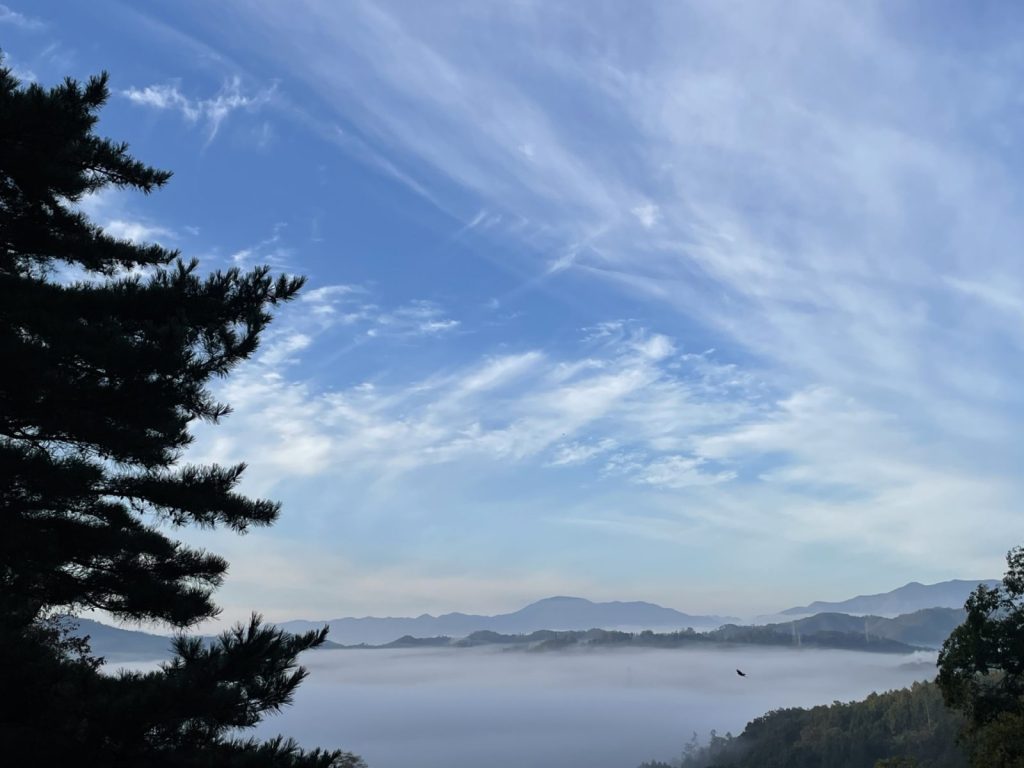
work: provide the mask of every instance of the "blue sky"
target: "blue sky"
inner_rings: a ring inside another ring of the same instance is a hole
[[[550,594],[650,600],[687,611],[749,614],[923,581],[998,576],[1006,549],[1024,540],[1021,422],[1024,331],[1024,208],[1021,145],[1024,12],[1009,4],[909,3],[193,2],[15,3],[0,9],[0,44],[17,74],[47,84],[108,69],[113,92],[100,126],[146,161],[176,172],[167,188],[149,197],[111,192],[83,204],[98,222],[128,238],[160,241],[213,268],[264,263],[310,277],[304,297],[281,313],[258,355],[220,388],[236,411],[222,426],[200,431],[192,460],[248,461],[247,490],[284,501],[280,524],[245,537],[189,532],[188,540],[226,554],[233,567],[220,597],[228,620],[258,609],[273,619],[508,610]]]

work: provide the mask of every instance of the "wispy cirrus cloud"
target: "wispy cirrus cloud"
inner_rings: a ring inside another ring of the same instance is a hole
[[[328,285],[306,291],[301,295],[300,302],[305,310],[320,329],[338,325],[347,327],[360,339],[394,339],[443,335],[456,330],[461,326],[460,321],[451,317],[439,303],[430,300],[418,299],[390,307],[383,307],[374,301],[372,291],[364,286],[352,285]]]
[[[174,239],[176,235],[173,231],[165,227],[140,221],[115,218],[106,222],[103,228],[105,233],[113,237],[130,241],[137,244],[150,243],[154,242],[163,244]]]
[[[383,323],[369,311],[354,319],[351,304],[360,308],[365,292],[344,285],[316,288],[304,301],[308,305],[270,334],[265,350],[223,393],[235,408],[234,426],[220,430],[219,452],[244,451],[248,444],[247,430],[268,430],[277,437],[264,444],[256,473],[268,488],[295,472],[301,475],[346,472],[389,478],[426,466],[469,461],[522,463],[553,468],[586,465],[628,444],[637,460],[626,472],[638,483],[672,488],[691,482],[726,481],[735,475],[710,472],[715,459],[678,453],[694,446],[694,434],[740,420],[761,407],[761,394],[745,382],[725,381],[717,364],[706,358],[678,354],[668,339],[636,327],[599,344],[583,344],[589,355],[575,359],[553,359],[540,349],[484,357],[470,364],[436,372],[422,379],[396,383],[364,382],[345,389],[320,389],[283,373],[301,354],[315,358],[316,340],[332,329],[349,329],[354,336],[364,335],[362,322],[387,330],[391,321]],[[433,328],[423,329],[423,302],[411,306],[412,323],[408,333],[433,333]],[[382,314],[389,319],[403,314],[401,307]]]
[[[453,331],[459,327],[460,321],[447,317],[443,309],[435,303],[427,300],[416,300],[404,306],[377,314],[374,320],[376,327],[370,329],[366,332],[373,337],[382,334],[403,335],[435,335]]]
[[[942,14],[920,5],[823,5],[811,2],[575,7],[527,0],[487,10],[382,1],[336,5],[310,0],[296,9],[269,2],[229,4],[239,34],[225,35],[194,13],[185,24],[218,50],[283,78],[302,104],[275,98],[281,139],[313,136],[319,174],[371,169],[383,209],[414,231],[493,267],[450,272],[428,290],[370,268],[351,279],[337,262],[316,264],[310,274],[350,284],[313,288],[291,307],[226,397],[239,410],[200,446],[211,456],[251,460],[253,488],[280,490],[302,525],[368,545],[372,563],[437,551],[487,562],[515,557],[526,573],[537,550],[621,583],[664,552],[676,584],[709,574],[743,592],[773,564],[793,582],[889,587],[906,580],[992,575],[1007,545],[1024,536],[1014,505],[1024,491],[1017,425],[1024,414],[1019,243],[1022,237],[1016,84],[1024,70],[1016,28],[932,23]],[[137,92],[135,100],[210,130],[206,101],[173,84]],[[288,270],[300,253],[277,231],[264,242],[226,252],[231,264],[271,263]],[[469,307],[517,314],[516,329],[484,330]],[[338,236],[322,198],[315,242]],[[385,520],[388,555],[365,533],[375,516]],[[257,50],[242,42],[271,37],[276,44]],[[229,116],[250,107],[225,96]],[[405,528],[417,539],[390,549]],[[647,587],[665,579],[649,570]]]
[[[106,190],[84,196],[78,203],[78,208],[102,228],[107,235],[137,244],[156,243],[167,246],[181,238],[176,226],[170,226],[138,211],[137,202],[120,190]],[[188,231],[190,227],[184,227],[184,231]]]
[[[123,90],[122,95],[134,104],[153,109],[179,112],[188,123],[205,125],[207,133],[207,145],[215,139],[222,125],[233,112],[241,111],[252,112],[267,104],[273,98],[276,86],[272,86],[256,92],[248,92],[243,89],[241,78],[236,76],[227,80],[217,94],[207,98],[191,98],[183,93],[178,83],[160,84]]]
[[[45,28],[45,22],[41,19],[26,15],[12,9],[6,5],[0,4],[0,24],[7,24],[25,30],[39,30]]]
[[[1002,207],[1011,183],[971,145],[938,133],[933,115],[947,107],[923,93],[907,101],[904,90],[927,81],[929,50],[914,57],[887,39],[881,14],[845,12],[841,27],[825,11],[806,4],[788,14],[732,14],[720,9],[659,9],[646,18],[573,17],[575,23],[549,30],[562,44],[530,64],[549,86],[540,90],[526,74],[504,70],[501,57],[480,57],[479,39],[511,51],[523,45],[547,14],[530,3],[504,12],[500,25],[485,25],[453,8],[434,19],[390,5],[361,5],[343,21],[329,6],[311,4],[317,31],[288,35],[289,19],[266,3],[255,16],[283,30],[282,52],[299,45],[326,53],[287,58],[289,69],[318,85],[326,100],[392,147],[481,195],[494,209],[512,212],[570,243],[588,243],[556,259],[559,269],[571,267],[662,300],[809,379],[860,390],[866,386],[911,398],[919,409],[938,398],[946,374],[930,371],[929,358],[965,351],[957,327],[928,310],[945,300],[932,276],[945,270],[954,278],[967,265],[955,255],[992,234],[974,230],[974,222],[997,222],[1009,238],[1019,235],[1016,212]],[[651,32],[650,48],[586,49],[569,58],[568,28],[595,33],[610,23]],[[591,129],[585,142],[578,139],[571,116],[558,108],[558,95],[571,89],[585,106],[615,105],[616,118]],[[815,44],[781,56],[757,44],[760,39],[783,39],[791,17],[797,16]],[[999,102],[982,104],[966,89],[955,94],[969,104],[960,129],[982,129],[981,109],[999,110]],[[806,76],[808,60],[828,61],[828,83]],[[675,38],[689,13],[691,44],[669,46],[666,29]],[[850,104],[871,92],[870,108],[851,118]],[[1005,262],[1005,248],[998,246],[984,258]],[[904,193],[916,178],[931,193]],[[850,96],[844,103],[832,98],[838,82]],[[628,168],[613,162],[624,155],[635,161]],[[720,44],[700,45],[700,35]],[[937,209],[956,213],[936,218]],[[375,87],[354,87],[365,79]]]
[[[226,260],[233,266],[245,269],[258,264],[264,264],[279,268],[288,269],[293,267],[293,258],[296,250],[286,240],[285,234],[288,226],[286,222],[278,221],[273,226],[270,234],[261,240],[233,250],[229,253]]]
[[[248,22],[280,31],[279,63],[319,92],[326,104],[374,138],[375,151],[412,162],[478,197],[480,208],[531,222],[524,255],[550,274],[573,270],[674,310],[758,360],[767,377],[793,397],[829,390],[880,417],[874,428],[904,441],[890,460],[918,452],[966,477],[990,475],[989,457],[1013,484],[1007,456],[1022,457],[1007,426],[1020,417],[1023,405],[1013,391],[1023,369],[1007,352],[1022,335],[1007,323],[1018,304],[1005,288],[1024,279],[1013,245],[1024,238],[1015,159],[993,126],[1017,124],[1007,85],[1024,70],[1024,60],[1012,44],[966,50],[954,61],[930,41],[910,39],[906,19],[886,8],[746,5],[743,13],[717,6],[660,6],[640,15],[607,8],[598,13],[548,10],[531,2],[497,11],[486,21],[455,6],[436,14],[388,3],[339,10],[313,2],[307,9],[319,23],[298,29],[280,8],[266,2],[253,10]],[[845,410],[819,411],[824,438],[839,455]],[[1000,274],[1000,286],[980,287],[978,273]],[[824,502],[809,485],[801,497],[810,505]],[[867,439],[853,444],[871,456],[875,445]],[[616,45],[580,44],[612,36]],[[534,49],[540,29],[551,45]],[[479,230],[480,214],[466,221]]]
[[[618,445],[617,441],[611,438],[603,438],[590,442],[580,442],[574,441],[560,444],[554,452],[554,455],[549,465],[554,467],[584,464],[596,457],[605,454],[615,449]]]
[[[542,348],[488,356],[420,378],[325,387],[298,376],[301,360],[313,360],[337,341],[332,331],[349,328],[344,302],[366,294],[347,285],[315,288],[302,310],[284,318],[256,362],[239,372],[221,393],[236,409],[229,422],[198,442],[198,458],[251,463],[250,491],[266,493],[300,480],[330,479],[331,486],[381,494],[389,500],[362,498],[365,509],[410,504],[424,479],[441,472],[484,479],[512,472],[525,478],[539,471],[568,474],[579,482],[571,508],[545,514],[551,523],[657,540],[689,542],[727,537],[754,557],[768,557],[763,547],[835,545],[883,560],[928,564],[937,558],[970,572],[984,567],[988,553],[1015,524],[1013,482],[995,472],[966,471],[952,455],[942,464],[894,417],[833,390],[810,387],[782,397],[753,374],[704,354],[681,353],[668,338],[629,323],[604,323],[601,333],[585,332],[575,356],[555,356]],[[975,518],[960,511],[981,504],[990,525],[979,531]]]

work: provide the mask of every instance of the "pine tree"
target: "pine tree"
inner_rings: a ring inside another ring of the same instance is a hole
[[[84,644],[69,637],[57,617],[83,609],[101,609],[122,620],[160,622],[183,630],[219,612],[211,598],[228,568],[223,558],[179,543],[171,534],[180,526],[227,527],[239,532],[275,521],[280,505],[234,491],[245,466],[182,465],[193,421],[216,422],[230,410],[211,396],[209,384],[252,355],[275,307],[294,298],[303,279],[271,275],[267,267],[201,274],[196,263],[158,245],[140,245],[108,236],[78,209],[83,197],[111,187],[152,192],[171,177],[134,159],[126,146],[95,135],[98,113],[108,96],[107,75],[48,88],[22,84],[0,67],[0,563],[0,740],[5,758],[24,754],[32,764],[212,766],[362,766],[351,753],[300,750],[288,739],[259,743],[233,734],[288,703],[306,672],[295,662],[299,653],[323,643],[327,629],[294,637],[262,624],[258,616],[209,644],[179,636],[174,660],[151,674],[104,675]]]
[[[1001,584],[991,589],[981,583],[965,602],[966,617],[945,642],[938,658],[939,673],[937,679],[947,705],[962,712],[968,721],[962,737],[971,753],[971,765],[986,768],[1024,768],[1024,547],[1015,547],[1006,554],[1007,569]]]

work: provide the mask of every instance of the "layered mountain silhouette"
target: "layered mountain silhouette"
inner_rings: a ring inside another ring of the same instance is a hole
[[[91,650],[94,654],[119,661],[146,660],[165,658],[172,654],[172,637],[152,634],[145,632],[114,627],[84,618],[75,618],[71,621],[73,628],[71,634],[77,637],[89,637]]]
[[[937,649],[966,616],[964,609],[948,608],[931,608],[892,618],[825,613],[788,622],[763,625],[727,625],[702,633],[675,633],[655,634],[645,631],[627,638],[613,631],[594,629],[583,631],[563,631],[541,630],[526,634],[503,634],[487,630],[477,631],[464,638],[406,636],[377,647],[390,648],[435,647],[469,647],[485,645],[525,645],[541,650],[582,644],[623,646],[684,647],[700,642],[713,642],[843,648],[887,652],[907,652],[922,648]]]
[[[962,608],[969,594],[980,584],[992,587],[1000,584],[999,580],[952,580],[928,585],[912,582],[886,593],[858,596],[839,602],[816,601],[806,606],[790,608],[780,612],[780,615],[810,615],[824,613],[841,613],[859,615],[871,614],[883,617],[890,617],[930,608]]]
[[[77,637],[88,637],[91,651],[95,655],[103,657],[112,663],[122,662],[170,659],[173,653],[171,636],[156,634],[110,626],[87,618],[68,618],[71,627],[70,635]],[[338,648],[340,645],[329,640],[320,647],[323,649]],[[203,639],[211,643],[216,637],[206,634]]]
[[[999,581],[955,580],[928,585],[913,582],[890,592],[856,597],[840,602],[817,601],[807,606],[791,608],[776,615],[793,619],[757,626],[741,626],[737,618],[708,615],[692,615],[646,602],[594,602],[578,597],[554,597],[537,601],[515,612],[490,616],[458,613],[412,617],[349,617],[323,621],[288,621],[278,626],[294,633],[329,625],[332,638],[322,647],[364,645],[400,647],[458,645],[459,639],[474,636],[476,642],[504,643],[509,636],[524,636],[539,632],[584,632],[588,630],[677,632],[688,628],[709,634],[707,639],[728,642],[758,642],[788,633],[797,644],[802,637],[859,634],[873,641],[881,639],[908,646],[936,648],[964,618],[963,603],[980,582],[994,587]],[[171,655],[171,637],[105,625],[88,619],[75,619],[74,636],[90,636],[93,652],[114,661],[165,659]]]
[[[421,638],[443,636],[459,638],[484,630],[505,634],[525,634],[543,629],[560,630],[614,629],[629,630],[647,629],[669,631],[690,628],[697,630],[712,629],[738,619],[730,617],[691,615],[647,602],[593,602],[582,598],[559,596],[540,600],[512,613],[489,616],[458,613],[450,613],[437,616],[426,614],[413,618],[348,617],[322,621],[286,621],[279,626],[296,633],[328,624],[333,642],[349,645],[363,643],[373,645],[388,643],[406,636]]]
[[[874,615],[854,615],[830,612],[817,614],[788,623],[771,624],[766,626],[779,634],[790,632],[796,637],[826,632],[857,634],[896,641],[918,647],[939,648],[955,627],[963,622],[967,612],[962,608],[928,608],[890,618]]]
[[[889,653],[908,653],[920,648],[937,648],[966,615],[962,609],[934,608],[892,618],[827,613],[788,622],[765,625],[727,625],[705,632],[688,630],[657,633],[647,630],[637,633],[593,628],[586,630],[538,630],[527,633],[501,633],[490,630],[478,630],[464,637],[437,636],[419,637],[408,635],[382,644],[357,646],[389,649],[446,647],[463,648],[490,645],[512,646],[533,651],[554,651],[580,647],[618,647],[687,648],[712,644],[792,646],[840,649]],[[133,661],[168,659],[171,654],[171,638],[112,627],[88,620],[80,620],[75,635],[90,635],[93,652],[114,664]],[[338,644],[329,641],[325,647],[339,648]]]

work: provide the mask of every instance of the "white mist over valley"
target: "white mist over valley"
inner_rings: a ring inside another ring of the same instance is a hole
[[[562,766],[596,768],[634,768],[644,760],[677,758],[695,730],[703,741],[711,729],[738,734],[748,721],[776,708],[824,704],[851,700],[935,677],[934,653],[895,655],[828,650],[737,648],[662,650],[607,650],[540,653],[495,649],[330,650],[306,654],[302,661],[311,671],[293,706],[260,725],[259,736],[288,733],[307,745],[344,746],[361,754],[373,768],[514,768],[528,766]],[[740,678],[735,668],[742,668],[749,676]]]

